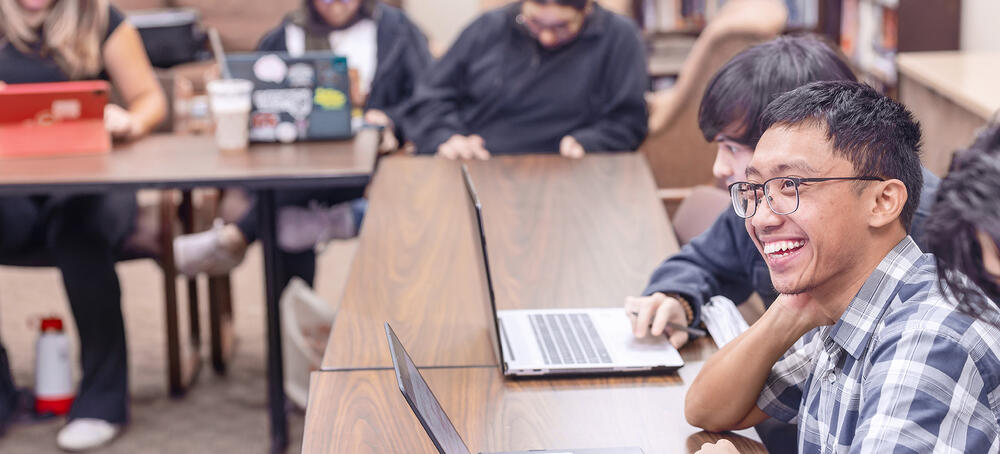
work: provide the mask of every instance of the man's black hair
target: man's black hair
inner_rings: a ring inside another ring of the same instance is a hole
[[[542,4],[556,4],[571,7],[578,10],[584,10],[591,1],[592,0],[524,0]]]
[[[711,79],[702,98],[699,111],[699,126],[707,142],[713,142],[720,133],[727,131],[737,136],[728,138],[744,145],[755,144],[764,131],[759,122],[760,114],[769,103],[781,94],[811,82],[827,80],[839,80],[856,81],[856,77],[837,50],[821,38],[811,35],[781,36],[749,48],[738,54],[726,63]]]
[[[959,309],[973,316],[995,309],[983,294],[1000,304],[1000,287],[983,265],[983,252],[977,236],[978,231],[984,232],[996,245],[1000,245],[1000,122],[987,127],[969,148],[956,152],[949,173],[939,186],[936,202],[926,223],[926,236],[930,252],[934,254],[938,267],[938,279],[941,287],[957,300]]]
[[[811,83],[781,95],[767,106],[759,120],[764,131],[774,126],[795,126],[813,123],[826,129],[826,135],[832,146],[834,154],[842,157],[851,162],[857,176],[868,175],[900,180],[904,183],[908,196],[900,215],[903,226],[908,232],[919,201],[923,180],[920,159],[920,127],[903,105],[883,95],[869,85],[844,81],[825,81]]]

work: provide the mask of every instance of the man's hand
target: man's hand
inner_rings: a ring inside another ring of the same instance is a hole
[[[739,454],[739,452],[733,444],[729,440],[723,439],[715,443],[706,443],[702,445],[701,449],[694,454]]]
[[[104,122],[106,130],[115,138],[125,139],[140,135],[141,126],[128,111],[119,106],[111,104],[106,104],[104,112]]]
[[[560,154],[565,157],[577,159],[577,158],[581,158],[585,155],[585,151],[583,147],[574,137],[567,135],[562,138],[560,144]]]
[[[831,325],[836,322],[836,318],[832,318],[823,312],[820,306],[812,301],[811,297],[806,294],[789,295],[781,294],[772,305],[776,304],[780,305],[783,310],[792,315],[809,327],[816,327],[826,325]]]
[[[667,321],[687,326],[688,322],[683,306],[678,300],[659,292],[647,297],[626,297],[624,305],[626,312],[633,324],[633,332],[636,338],[643,338],[647,336],[662,336],[666,330],[669,334],[669,340],[674,347],[680,349],[689,339],[688,332],[681,330],[667,330]]]
[[[393,122],[389,116],[383,111],[376,109],[370,109],[365,112],[364,121],[369,124],[383,127],[381,139],[379,143],[379,153],[390,153],[398,149],[400,144],[395,135]]]
[[[481,136],[477,135],[464,136],[457,134],[450,137],[447,141],[438,146],[437,155],[449,159],[480,159],[485,160],[490,158],[490,153],[485,147],[485,141]]]

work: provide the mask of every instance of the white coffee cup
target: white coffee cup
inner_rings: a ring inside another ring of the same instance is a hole
[[[246,151],[248,145],[249,114],[251,109],[251,95],[253,88],[253,83],[247,80],[239,79],[221,79],[211,81],[206,85],[210,105],[215,123],[215,133],[217,145],[222,152]]]

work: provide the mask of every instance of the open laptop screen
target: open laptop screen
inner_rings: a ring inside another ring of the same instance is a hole
[[[469,454],[469,450],[438,401],[422,377],[408,354],[388,323],[384,326],[399,387],[407,402],[441,454]]]
[[[472,233],[474,238],[477,265],[480,270],[480,275],[483,279],[483,296],[490,302],[487,325],[490,332],[490,341],[493,347],[497,362],[502,374],[504,371],[502,346],[500,342],[498,320],[496,314],[497,310],[488,259],[482,213],[482,206],[469,172],[467,167],[464,163],[461,168],[468,196],[467,200],[470,213],[470,219],[474,220]]]

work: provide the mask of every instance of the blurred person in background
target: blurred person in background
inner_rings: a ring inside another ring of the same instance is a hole
[[[115,256],[131,236],[137,235],[138,208],[135,193],[67,194],[0,198],[0,255],[15,255],[44,247],[60,270],[80,339],[82,378],[66,424],[57,435],[58,447],[68,450],[83,450],[110,443],[128,420],[127,354],[119,283],[115,268]],[[114,138],[128,141],[145,135],[165,117],[166,100],[150,65],[137,30],[106,0],[0,0],[0,80],[5,84],[53,82],[90,79],[108,79],[125,101],[125,108],[109,104],[105,111],[105,125]],[[0,346],[0,429],[16,415],[21,396],[14,386],[5,352]]]
[[[258,44],[258,51],[289,52],[292,56],[308,51],[329,51],[346,56],[349,69],[358,76],[352,78],[352,103],[365,109],[364,122],[384,128],[382,146],[391,151],[406,139],[406,131],[402,128],[400,118],[405,103],[413,92],[417,78],[432,62],[425,37],[401,10],[374,0],[304,0],[299,9],[288,14],[279,26],[267,33]],[[312,285],[315,276],[316,258],[315,248],[334,238],[348,238],[356,235],[367,204],[363,198],[365,186],[346,188],[279,191],[278,196],[278,244],[286,275],[280,278],[279,288],[283,288],[294,275]],[[175,257],[179,272],[191,276],[204,272],[212,275],[225,274],[242,262],[248,245],[257,239],[257,209],[253,206],[236,222],[204,232],[178,237],[175,242]]]

